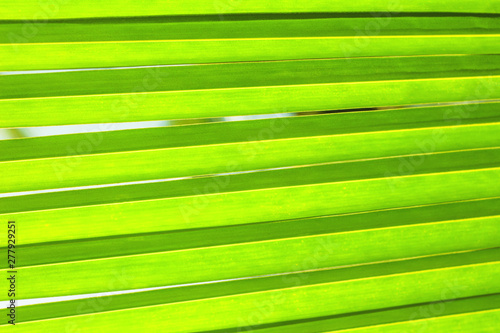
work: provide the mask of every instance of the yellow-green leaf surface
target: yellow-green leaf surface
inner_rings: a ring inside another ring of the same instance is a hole
[[[335,12],[340,13],[379,12],[400,13],[398,12],[421,13],[500,13],[500,4],[498,0],[487,0],[480,2],[471,0],[439,1],[420,0],[397,2],[363,0],[354,2],[345,1],[313,0],[306,1],[302,0],[293,2],[282,0],[271,2],[263,0],[233,1],[206,1],[198,0],[176,1],[172,0],[164,1],[150,1],[147,6],[139,2],[131,0],[111,0],[104,3],[96,0],[78,0],[72,1],[60,0],[49,3],[40,3],[35,0],[27,0],[25,1],[3,1],[0,13],[0,17],[5,20],[37,20],[79,18],[110,17],[164,16],[173,15],[206,15],[260,13],[316,13]]]
[[[213,117],[303,111],[313,111],[365,107],[410,105],[424,103],[484,100],[500,98],[500,56],[496,55],[473,56],[393,57],[270,62],[200,65],[171,67],[124,69],[37,74],[7,75],[0,77],[1,90],[0,101],[0,127],[15,127],[156,120]]]
[[[223,228],[143,235],[107,239],[41,244],[18,247],[17,270],[23,278],[23,287],[17,294],[17,298],[34,298],[120,290],[123,286],[117,285],[112,287],[108,284],[115,276],[128,275],[127,289],[134,289],[291,272],[307,269],[316,269],[451,252],[496,247],[500,247],[500,208],[498,199],[487,199],[401,209],[381,211]]]
[[[84,240],[74,242],[50,243],[41,243],[18,247],[22,250],[18,256],[20,266],[33,266],[45,264],[111,257],[116,257],[157,252],[163,252],[229,245],[233,244],[271,241],[277,239],[288,239],[309,236],[343,233],[349,233],[353,234],[357,232],[383,228],[396,228],[404,226],[421,225],[446,221],[479,220],[499,215],[499,198],[487,198],[476,200],[452,202],[448,203],[357,213],[351,214],[294,220],[276,221],[271,223],[230,226],[221,228],[201,229],[170,233],[141,234],[111,238]],[[392,252],[384,255],[392,256]]]
[[[499,327],[498,323],[500,319],[500,310],[496,309],[487,311],[467,314],[440,318],[425,319],[417,322],[408,322],[358,329],[354,329],[339,331],[337,332],[364,332],[369,333],[382,332],[387,333],[394,332],[419,332],[423,326],[426,330],[437,332],[442,331],[459,333],[464,331],[469,332],[485,333],[498,331]]]
[[[35,32],[28,30],[24,23],[0,22],[0,51],[2,55],[0,69],[4,71],[102,67],[134,66],[243,61],[281,60],[369,56],[397,56],[448,54],[499,54],[499,21],[496,17],[463,15],[458,16],[419,17],[378,15],[374,14],[348,18],[325,14],[295,15],[261,15],[220,17],[214,16],[168,17],[144,19],[121,19],[62,22],[58,21],[42,25],[34,24]]]
[[[362,112],[238,122],[228,122],[137,130],[116,131],[0,141],[0,165],[2,169],[0,192],[32,190],[136,181],[217,173],[232,172],[320,163],[454,150],[491,147],[500,144],[500,119],[498,102],[441,107],[417,108]],[[23,170],[23,176],[19,178],[19,170]],[[368,140],[372,146],[364,145]]]
[[[153,232],[250,223],[372,210],[442,202],[500,196],[500,184],[489,181],[499,175],[500,149],[474,150],[417,155],[404,158],[398,157],[293,168],[242,174],[232,174],[147,184],[118,186],[102,189],[80,190],[69,192],[40,194],[0,199],[3,204],[1,218],[19,221],[25,227],[19,245],[43,242]],[[35,203],[31,211],[30,202]],[[260,209],[252,209],[256,205]]]
[[[50,316],[51,320],[37,320],[17,324],[15,329],[22,332],[45,331],[58,331],[70,327],[84,327],[90,330],[103,328],[108,332],[117,332],[123,330],[157,330],[161,327],[169,327],[169,332],[195,332],[243,326],[257,313],[261,313],[263,304],[271,305],[260,320],[262,324],[341,314],[422,303],[442,301],[451,287],[461,298],[498,293],[500,288],[495,277],[500,273],[499,248],[489,250],[477,251],[407,260],[277,276],[184,287],[109,297],[101,299],[97,308],[88,306],[89,300],[71,301],[54,305],[42,305],[33,307],[34,316]],[[50,313],[44,312],[44,307],[52,308]],[[127,275],[123,275],[121,282],[126,283]],[[138,321],[145,316],[149,317],[148,321]],[[2,326],[2,331],[8,331],[8,327]]]
[[[413,1],[277,0],[160,1],[100,0],[0,1],[0,129],[31,135],[42,127],[50,136],[0,140],[0,220],[9,222],[9,237],[0,237],[0,254],[9,260],[0,261],[2,304],[18,300],[16,326],[8,324],[14,310],[1,306],[0,332],[51,332],[320,333],[466,332],[492,333],[500,331],[500,42],[500,0]],[[95,124],[91,133],[50,135],[51,126]],[[143,121],[168,121],[190,125],[151,128]],[[233,115],[266,119],[229,121]],[[16,274],[16,283],[4,277]]]
[[[497,294],[459,299],[455,298],[460,296],[457,288],[451,286],[445,290],[444,295],[453,299],[443,299],[438,302],[426,303],[372,311],[335,316],[328,316],[321,318],[276,323],[264,325],[258,325],[258,319],[254,318],[244,327],[211,331],[205,333],[234,333],[244,331],[254,331],[258,333],[307,333],[330,332],[356,332],[365,330],[379,332],[385,332],[394,328],[398,332],[419,332],[438,327],[443,331],[462,332],[463,327],[467,327],[467,332],[490,332],[500,327],[497,320],[498,316],[498,310],[495,305],[500,301],[500,295]],[[477,320],[481,320],[481,325],[477,325]]]

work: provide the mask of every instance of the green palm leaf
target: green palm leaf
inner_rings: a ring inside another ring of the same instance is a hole
[[[1,3],[0,15],[0,129],[30,135],[37,126],[50,135],[0,140],[0,217],[12,230],[0,238],[1,268],[2,280],[0,332],[164,332],[215,333],[440,332],[500,332],[500,182],[500,1],[474,1],[300,1],[178,1],[84,0],[43,2],[28,0]],[[92,133],[55,135],[51,126],[94,124]],[[188,125],[147,128],[139,121],[171,121]],[[233,115],[265,119],[229,121]],[[131,123],[127,130],[117,130],[117,123]]]

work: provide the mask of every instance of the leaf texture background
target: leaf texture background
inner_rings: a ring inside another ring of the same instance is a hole
[[[23,133],[35,128],[51,129],[73,125],[92,125],[99,130],[68,134],[0,139],[0,220],[16,222],[16,325],[8,324],[10,309],[1,309],[0,332],[159,332],[224,333],[248,331],[257,333],[396,332],[499,332],[500,328],[500,4],[499,0],[413,1],[215,1],[61,1],[0,1],[0,128]],[[1,303],[9,304],[10,281],[2,277]],[[1,236],[0,253],[7,259],[12,242]],[[147,121],[168,121],[175,126],[142,128]],[[6,260],[0,262],[1,276],[9,276],[13,269]],[[115,123],[130,123],[133,129],[115,130]]]

